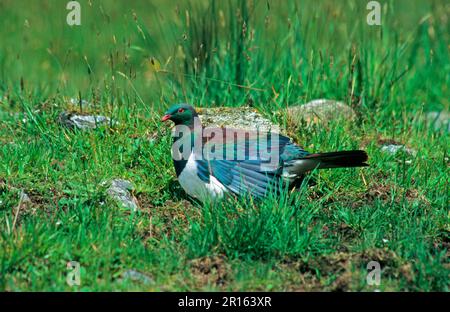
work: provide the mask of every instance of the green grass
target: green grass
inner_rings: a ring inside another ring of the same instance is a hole
[[[450,280],[448,158],[448,133],[435,131],[423,121],[426,111],[449,110],[450,64],[448,22],[450,8],[446,1],[382,1],[382,26],[367,26],[365,1],[291,1],[281,4],[270,1],[226,1],[169,3],[165,1],[82,1],[82,26],[70,27],[66,24],[66,1],[7,1],[0,4],[0,289],[9,291],[202,290],[251,290],[448,291]],[[159,123],[160,114],[172,103],[188,102],[200,107],[253,105],[267,117],[281,124],[301,146],[313,151],[365,148],[370,156],[370,168],[326,170],[316,174],[317,185],[257,203],[243,199],[210,206],[191,201],[177,183],[170,155],[170,138],[166,126]],[[274,111],[317,98],[339,99],[352,106],[360,115],[355,122],[336,121],[327,126],[291,127],[285,116]],[[119,121],[119,126],[87,132],[66,130],[57,123],[58,114],[67,111],[103,114]],[[108,200],[103,182],[115,177],[132,180],[141,209],[135,214]],[[390,156],[380,151],[381,140],[399,141],[416,150],[416,156]],[[82,266],[80,287],[66,285],[67,261],[78,261]],[[367,263],[374,260],[382,264],[381,286],[371,286],[366,283]],[[132,268],[152,278],[149,284],[121,280],[121,273]],[[89,108],[71,104],[69,99],[79,97],[93,104]],[[33,203],[19,206],[20,189],[27,193]]]

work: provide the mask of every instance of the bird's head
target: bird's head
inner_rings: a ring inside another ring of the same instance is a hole
[[[199,116],[193,107],[187,104],[178,104],[171,106],[165,113],[165,114],[161,119],[162,122],[169,120],[173,121],[176,125],[185,125],[189,126],[193,124],[194,122],[194,118]]]

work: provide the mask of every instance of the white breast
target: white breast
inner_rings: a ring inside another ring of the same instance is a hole
[[[197,172],[198,172],[194,154],[192,153],[189,158],[184,169],[178,177],[179,182],[183,189],[191,196],[203,201],[208,198],[220,198],[227,191],[224,185],[218,181],[214,176],[210,176],[209,183],[203,181],[198,177]]]

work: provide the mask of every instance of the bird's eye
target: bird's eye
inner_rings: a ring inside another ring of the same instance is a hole
[[[183,108],[179,108],[178,111],[179,113],[183,113],[184,111],[184,109]]]

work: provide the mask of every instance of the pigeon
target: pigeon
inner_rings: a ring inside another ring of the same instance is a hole
[[[272,192],[280,192],[284,187],[293,188],[299,186],[308,172],[318,169],[356,167],[367,167],[368,154],[361,150],[340,151],[321,153],[310,153],[294,143],[289,137],[275,132],[267,131],[220,128],[203,127],[197,112],[192,106],[184,103],[174,105],[169,108],[161,119],[162,123],[171,120],[175,125],[173,132],[172,156],[177,177],[180,185],[188,195],[203,202],[224,197],[225,195],[242,196],[250,195],[254,198],[265,198]]]

